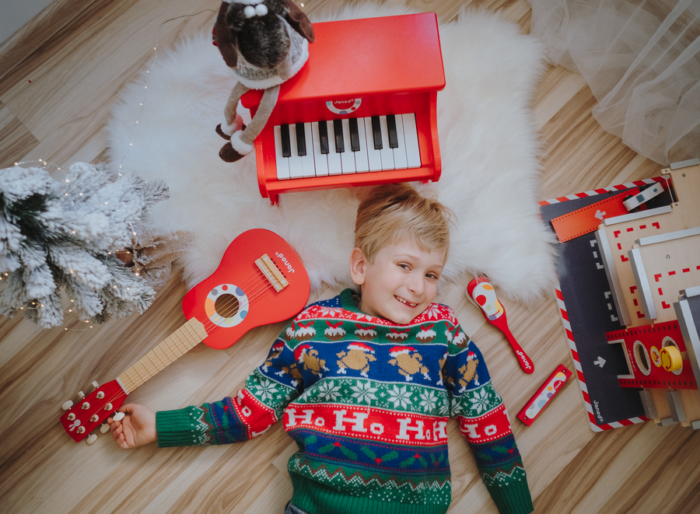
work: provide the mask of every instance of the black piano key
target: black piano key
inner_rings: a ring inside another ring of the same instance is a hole
[[[378,116],[372,116],[372,125],[374,144],[374,150],[381,150],[383,147],[381,133],[381,127],[380,120]]]
[[[354,153],[360,151],[360,145],[358,127],[358,120],[355,118],[349,118],[349,125],[351,144],[351,149]]]
[[[281,131],[282,147],[283,157],[287,158],[291,158],[291,147],[289,131],[289,125],[281,125]]]
[[[300,157],[306,156],[306,150],[305,131],[303,123],[297,123],[296,126],[297,150]]]
[[[327,126],[327,122],[325,121],[319,121],[318,123],[320,139],[320,148],[322,154],[329,154],[329,146]]]
[[[336,153],[342,153],[345,151],[343,134],[342,121],[340,120],[334,120],[333,123],[335,139],[336,147]]]
[[[387,115],[387,124],[389,140],[390,148],[398,148],[399,145],[397,133],[395,115]]]

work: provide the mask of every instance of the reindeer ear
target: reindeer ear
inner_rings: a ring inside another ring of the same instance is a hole
[[[285,19],[293,29],[310,42],[313,43],[315,39],[314,31],[311,23],[308,18],[296,5],[292,0],[282,0],[282,3],[286,12]]]
[[[214,33],[215,43],[228,67],[235,68],[237,65],[237,49],[235,43],[235,38],[230,28],[225,21],[227,11],[229,7],[229,2],[222,2],[215,24]]]

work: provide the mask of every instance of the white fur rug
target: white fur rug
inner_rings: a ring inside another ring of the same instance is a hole
[[[234,80],[206,31],[179,44],[174,50],[165,52],[137,82],[125,88],[107,126],[110,166],[149,179],[162,178],[170,186],[171,198],[155,206],[150,222],[162,231],[187,230],[196,233],[194,245],[184,256],[185,279],[191,287],[215,271],[228,244],[241,232],[258,227],[273,230],[290,242],[304,260],[314,289],[322,284],[349,284],[348,259],[353,243],[354,220],[361,189],[344,189],[280,195],[281,207],[274,207],[258,193],[254,153],[233,164],[223,163],[217,155],[223,140],[214,132]],[[487,12],[462,12],[458,21],[439,27],[447,85],[438,95],[438,123],[443,169],[441,181],[427,185],[458,215],[445,278],[466,283],[466,273],[487,275],[499,289],[513,299],[529,302],[553,290],[555,283],[552,238],[539,219],[540,186],[538,157],[540,148],[529,105],[544,69],[542,48],[536,38],[520,34],[518,27]],[[410,13],[409,9],[381,7],[366,3],[314,21],[372,17]]]

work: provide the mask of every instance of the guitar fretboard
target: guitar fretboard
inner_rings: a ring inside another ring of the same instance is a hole
[[[187,352],[208,336],[202,323],[195,318],[192,318],[136,363],[117,378],[125,391],[129,394]]]

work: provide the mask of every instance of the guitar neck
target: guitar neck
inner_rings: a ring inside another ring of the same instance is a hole
[[[203,324],[195,318],[192,318],[131,367],[118,377],[118,381],[125,390],[129,394],[190,350],[208,336]]]

